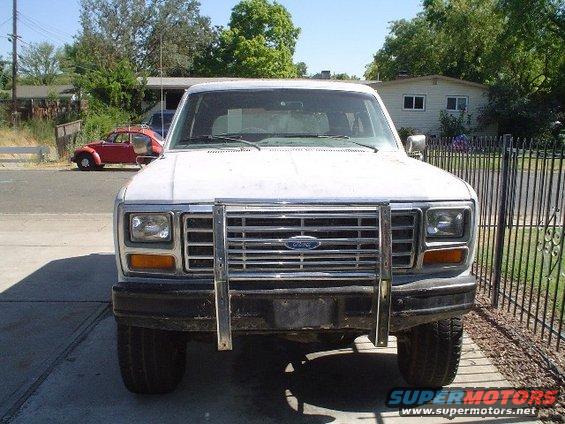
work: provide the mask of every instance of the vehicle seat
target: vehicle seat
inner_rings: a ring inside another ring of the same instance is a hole
[[[328,118],[329,130],[325,133],[328,135],[340,135],[351,136],[352,133],[348,118],[345,113],[341,112],[330,112],[327,114]]]

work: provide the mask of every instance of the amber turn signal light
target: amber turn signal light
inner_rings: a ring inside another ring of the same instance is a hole
[[[168,255],[161,255],[139,254],[130,254],[129,257],[129,261],[130,269],[135,270],[173,270],[175,267],[175,257]]]
[[[443,250],[437,250],[429,251],[425,252],[423,261],[424,265],[458,264],[462,263],[465,255],[464,249],[447,249]]]

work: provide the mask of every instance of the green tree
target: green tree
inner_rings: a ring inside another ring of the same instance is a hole
[[[394,79],[402,69],[412,76],[439,74],[484,83],[490,86],[490,104],[481,114],[480,119],[485,125],[497,121],[500,129],[518,135],[542,134],[548,126],[548,120],[559,116],[565,96],[565,6],[562,0],[424,0],[422,12],[414,19],[393,22],[383,47],[377,51],[365,74],[366,79]]]
[[[206,75],[249,77],[289,78],[298,76],[298,69],[294,64],[292,60],[300,29],[294,26],[290,13],[280,4],[266,0],[243,0],[232,9],[231,17],[227,28],[220,32],[218,41],[211,47],[202,62]]]
[[[85,92],[89,95],[94,108],[107,106],[134,113],[141,113],[141,102],[143,98],[145,81],[139,79],[132,65],[125,60],[121,60],[110,67],[103,69],[99,69],[89,70],[83,74],[76,77],[76,83]]]
[[[431,74],[442,74],[448,76],[482,82],[490,76],[495,67],[493,62],[498,36],[502,30],[503,18],[496,7],[498,0],[425,0],[423,3],[424,9],[415,19],[395,21],[391,25],[390,31],[382,48],[375,54],[373,62],[369,64],[365,75],[367,79],[376,79],[378,75],[382,80],[393,79],[401,71],[406,71],[412,76]]]
[[[401,20],[392,22],[389,33],[385,40],[383,47],[377,51],[372,62],[366,67],[365,78],[369,80],[388,80],[393,79],[402,71],[407,71],[413,76],[441,73],[442,67],[440,60],[443,49],[439,40],[424,16],[421,15],[412,20]]]
[[[557,120],[564,121],[563,100],[565,96],[565,4],[558,0],[500,0],[497,6],[499,13],[505,17],[505,25],[497,40],[498,44],[497,58],[502,65],[490,82],[489,103],[483,110],[479,118],[484,124],[498,123],[500,132],[509,133],[524,137],[542,137],[551,138],[550,129],[553,122]]]
[[[552,35],[559,39],[565,41],[565,5],[562,0],[499,0],[499,8],[508,16],[509,20],[513,25],[510,29],[522,33],[527,39],[544,38],[548,35]]]
[[[162,47],[163,68],[164,74],[170,76],[185,76],[194,72],[194,62],[216,38],[215,30],[211,26],[209,18],[200,15],[199,4],[197,0],[81,0],[81,31],[78,37],[75,55],[81,61],[80,65],[88,67],[93,64],[103,67],[120,60],[127,60],[137,73],[143,71],[155,75],[160,68],[160,55]]]
[[[9,89],[8,88],[11,81],[11,69],[10,62],[6,60],[1,56],[0,57],[0,89],[3,90]]]
[[[47,42],[27,44],[19,56],[19,68],[21,75],[33,84],[40,85],[48,85],[53,84],[57,76],[61,74],[60,62],[62,54],[62,50]]]
[[[512,66],[512,73],[503,75],[507,79],[517,80],[528,92],[561,90],[560,94],[564,94],[565,80],[565,5],[562,0],[500,0],[498,7],[502,14],[507,18],[508,24],[504,26],[504,30],[499,40],[502,50],[508,53],[505,58]]]
[[[302,62],[299,62],[295,64],[297,72],[297,77],[302,78],[306,78],[308,73],[308,71],[306,63]]]
[[[550,137],[550,131],[552,123],[557,120],[563,121],[562,99],[557,98],[553,92],[546,93],[542,91],[530,92],[516,81],[506,80],[498,80],[491,87],[489,91],[489,103],[482,110],[479,116],[479,122],[485,125],[494,123],[498,124],[499,133],[510,133],[516,136],[525,137]]]
[[[486,82],[491,78],[496,69],[500,67],[498,54],[500,49],[499,43],[500,35],[503,30],[505,18],[497,9],[498,0],[423,0],[425,18],[438,38],[437,42],[441,48],[440,61],[442,68],[441,74],[473,81]]]
[[[124,59],[104,69],[100,68],[85,69],[81,67],[81,73],[74,76],[75,86],[79,87],[82,95],[88,99],[88,108],[81,113],[84,121],[82,136],[82,142],[102,137],[118,125],[134,122],[138,122],[142,113],[141,102],[144,96],[145,81],[138,78],[133,65]],[[68,55],[76,54],[76,50],[67,46]]]
[[[334,73],[333,75],[332,73],[331,79],[338,80],[359,80],[360,78],[355,75],[350,75],[346,73]]]

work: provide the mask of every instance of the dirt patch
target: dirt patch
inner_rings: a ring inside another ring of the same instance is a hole
[[[561,346],[561,351],[557,352],[535,338],[533,334],[523,325],[509,314],[489,306],[489,300],[478,295],[475,309],[465,317],[465,328],[473,340],[491,360],[499,370],[515,388],[528,387],[560,388],[559,401],[553,408],[540,410],[540,419],[545,422],[565,423],[565,394],[564,392],[565,346]]]

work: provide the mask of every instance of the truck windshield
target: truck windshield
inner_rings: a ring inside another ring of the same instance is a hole
[[[348,147],[357,146],[373,150],[397,150],[397,146],[391,129],[375,97],[370,94],[344,91],[311,89],[260,89],[258,90],[233,90],[204,92],[191,94],[186,102],[173,131],[169,149],[179,149],[224,147],[228,144],[241,146],[253,144],[260,148],[282,146],[321,147]]]

